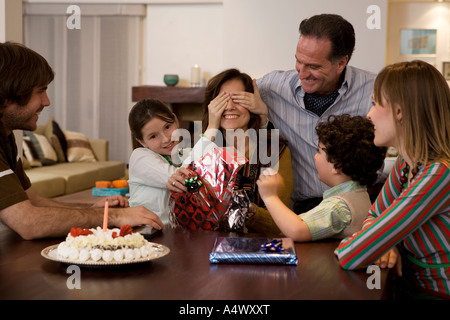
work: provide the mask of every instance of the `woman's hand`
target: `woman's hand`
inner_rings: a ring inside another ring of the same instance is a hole
[[[395,247],[386,252],[381,258],[379,258],[375,263],[375,265],[377,265],[381,268],[386,268],[386,267],[390,269],[395,267],[395,268],[397,275],[401,276],[402,274],[402,269],[401,256],[397,248]]]
[[[219,129],[220,127],[222,115],[230,99],[230,97],[229,93],[223,92],[222,92],[215,98],[210,102],[208,106],[209,122],[208,129]]]
[[[171,176],[166,184],[166,188],[171,191],[180,193],[181,192],[186,192],[187,190],[185,183],[187,179],[193,177],[197,175],[196,173],[184,167],[181,167]]]

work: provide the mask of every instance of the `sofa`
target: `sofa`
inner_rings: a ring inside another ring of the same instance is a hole
[[[25,171],[32,183],[33,189],[42,197],[51,198],[80,191],[94,187],[96,181],[122,179],[126,174],[126,163],[119,161],[112,161],[108,159],[108,150],[109,142],[104,139],[88,139],[82,133],[61,130],[56,121],[52,119],[47,124],[38,126],[34,132],[23,131],[22,148],[22,158]]]

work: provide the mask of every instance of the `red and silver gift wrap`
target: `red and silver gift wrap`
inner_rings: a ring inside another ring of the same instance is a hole
[[[179,193],[172,193],[169,201],[170,215],[170,226],[174,228],[178,227],[197,230],[211,230],[216,227],[221,217],[226,213],[232,197],[236,174],[240,166],[244,164],[248,159],[239,155],[235,149],[231,147],[216,147],[197,161],[193,161],[188,167],[197,173],[202,183],[199,189],[195,192]]]

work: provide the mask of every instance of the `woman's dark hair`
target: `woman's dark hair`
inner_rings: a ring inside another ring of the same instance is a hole
[[[209,123],[209,117],[208,106],[210,102],[220,94],[220,89],[225,82],[232,80],[240,80],[244,86],[244,91],[254,93],[253,82],[252,78],[248,74],[240,72],[238,69],[227,69],[210,79],[205,91],[205,100],[203,104],[203,132],[205,132]],[[269,122],[267,133],[267,141],[271,141],[272,137],[276,137],[279,141],[279,150],[271,150],[272,146],[271,143],[267,143],[266,148],[268,158],[272,156],[272,151],[277,152],[277,156],[282,151],[287,144],[287,141],[282,137],[277,134],[273,134],[271,129],[274,127]],[[250,117],[248,125],[248,129],[254,129],[259,136],[259,130],[261,126],[261,120],[260,116],[250,112]],[[223,139],[226,139],[226,133],[222,131],[222,135]],[[254,155],[259,158],[259,152]],[[262,147],[260,144],[258,148]]]
[[[26,105],[30,99],[34,88],[39,87],[46,86],[52,82],[54,78],[54,72],[45,59],[37,53],[21,44],[10,42],[0,43],[0,108],[6,107],[6,103],[16,103],[19,105]]]
[[[137,140],[143,140],[142,129],[147,122],[154,118],[158,118],[169,123],[173,123],[176,121],[176,117],[166,104],[156,99],[142,99],[133,106],[129,114],[128,120],[130,129],[132,136],[133,149],[141,146]]]
[[[326,122],[320,122],[316,127],[319,142],[324,145],[328,161],[333,164],[336,169],[340,169],[345,174],[351,177],[351,179],[358,182],[364,186],[371,186],[376,182],[378,175],[377,171],[381,168],[385,158],[386,148],[381,148],[374,145],[374,128],[372,123],[367,119],[360,116],[340,115],[331,115]]]
[[[203,105],[203,120],[202,125],[203,133],[207,128],[209,123],[208,108],[209,103],[215,98],[219,95],[222,85],[226,82],[230,80],[239,80],[243,83],[244,87],[244,91],[252,93],[254,92],[252,79],[247,73],[242,73],[236,69],[228,69],[218,74],[209,80],[205,90],[205,99]],[[259,116],[250,112],[250,119],[248,124],[248,128],[252,128],[256,130],[260,129],[260,121],[261,121]]]
[[[348,55],[349,62],[355,47],[355,32],[353,26],[346,20],[339,15],[331,14],[319,14],[321,15],[316,15],[304,20],[300,24],[299,29],[300,35],[315,37],[319,39],[323,38],[331,40],[331,50],[329,60],[332,61],[337,61]]]

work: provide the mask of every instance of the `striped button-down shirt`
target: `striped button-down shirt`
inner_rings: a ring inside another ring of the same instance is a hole
[[[373,204],[368,217],[364,223],[362,231],[352,237],[344,239],[335,251],[342,267],[346,269],[354,269],[366,267],[375,261],[392,247],[398,244],[407,255],[402,260],[403,269],[407,262],[409,267],[402,274],[413,274],[413,282],[423,289],[442,293],[450,297],[450,165],[448,161],[440,163],[432,163],[422,167],[406,189],[402,190],[401,173],[406,164],[404,160],[399,158],[377,199]]]
[[[325,191],[323,197],[323,201],[319,205],[312,209],[299,215],[300,217],[307,225],[311,234],[312,241],[334,237],[345,229],[352,222],[352,213],[345,200],[337,196],[347,192],[358,190],[362,188],[357,181],[348,181],[331,188]]]
[[[305,93],[302,89],[301,81],[296,70],[282,71],[274,71],[257,80],[257,85],[263,100],[268,106],[270,120],[276,128],[280,130],[280,135],[288,141],[292,156],[292,161],[294,176],[294,187],[292,197],[293,201],[316,197],[322,197],[323,193],[328,187],[319,181],[315,167],[314,158],[318,145],[318,141],[315,127],[319,121],[326,121],[331,114],[340,114],[361,115],[365,117],[372,105],[373,82],[375,78],[375,74],[349,66],[347,66],[344,80],[342,85],[339,89],[339,95],[335,101],[320,117],[305,108],[303,100]]]

